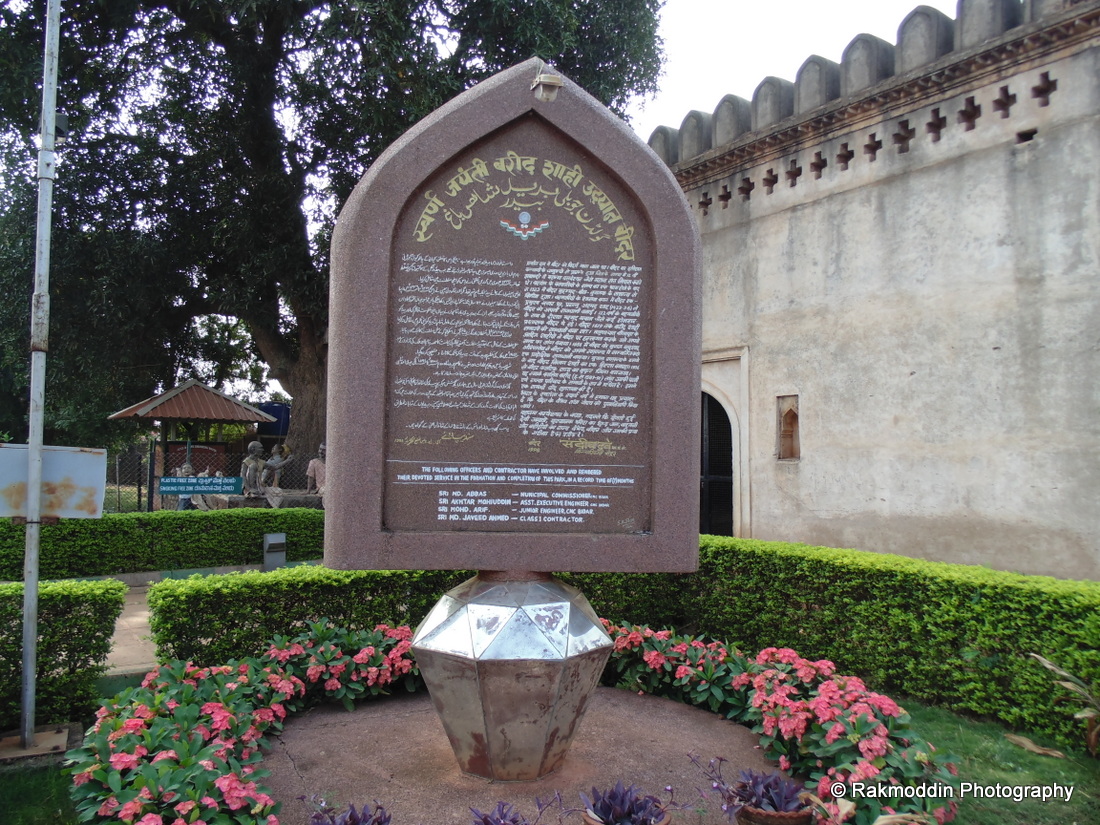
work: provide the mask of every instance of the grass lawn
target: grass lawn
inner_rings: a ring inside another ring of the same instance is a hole
[[[926,707],[907,700],[902,703],[913,715],[913,727],[941,750],[954,754],[959,760],[959,780],[983,786],[999,785],[1010,786],[1057,785],[1074,787],[1070,801],[1050,801],[961,798],[956,822],[960,825],[1100,825],[1100,761],[1082,752],[1068,752],[1065,760],[1033,754],[1005,739],[1006,729],[996,723],[979,721],[937,708]],[[0,772],[0,820],[3,825],[75,825],[77,820],[68,798],[68,780],[57,767],[30,769],[9,768]],[[293,816],[288,809],[282,825],[299,825],[305,818]],[[1052,746],[1050,741],[1035,737],[1036,744]]]
[[[1029,737],[1038,745],[1057,748],[1067,754],[1064,759],[1034,754],[1005,739],[1006,729],[999,724],[980,721],[937,708],[921,706],[911,701],[901,701],[913,718],[913,727],[937,747],[956,756],[959,761],[959,780],[977,785],[1031,786],[1056,784],[1075,788],[1070,801],[1053,801],[965,798],[960,800],[957,821],[961,825],[1100,825],[1100,759],[1092,758],[1083,750],[1070,752],[1041,737]]]
[[[148,497],[148,489],[143,485],[140,489],[135,485],[116,484],[108,482],[105,492],[103,509],[103,513],[125,513],[142,511],[146,509]]]
[[[69,779],[62,775],[59,767],[43,767],[28,769],[13,766],[0,769],[0,820],[6,825],[72,825],[78,821],[68,795]]]

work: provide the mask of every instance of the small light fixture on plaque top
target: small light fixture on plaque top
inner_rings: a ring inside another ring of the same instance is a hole
[[[547,72],[544,67],[536,76],[532,84],[531,88],[535,93],[535,98],[542,102],[553,102],[556,98],[559,90],[564,84],[560,76]]]

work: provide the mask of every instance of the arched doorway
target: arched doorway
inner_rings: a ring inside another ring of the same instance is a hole
[[[733,452],[732,429],[730,419],[720,403],[707,393],[701,393],[702,410],[700,498],[700,533],[730,536],[734,535],[733,505],[734,501]]]

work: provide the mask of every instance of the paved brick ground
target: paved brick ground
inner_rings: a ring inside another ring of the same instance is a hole
[[[140,672],[146,672],[155,665],[154,646],[149,634],[149,613],[146,597],[147,586],[131,586],[127,594],[123,612],[116,625],[111,652],[108,656],[108,675],[119,675]]]

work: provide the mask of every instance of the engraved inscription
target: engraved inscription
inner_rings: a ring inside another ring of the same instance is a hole
[[[593,242],[610,241],[619,261],[635,261],[634,226],[625,222],[623,213],[609,194],[591,178],[579,164],[568,165],[560,160],[521,155],[507,148],[504,153],[489,162],[479,157],[473,157],[466,166],[458,166],[440,191],[429,188],[422,192],[424,204],[411,234],[417,243],[426,243],[436,236],[437,222],[440,218],[454,230],[461,231],[475,214],[490,206],[522,212],[537,208],[561,212],[575,220]],[[511,227],[514,234],[526,240],[529,234]],[[501,226],[510,227],[510,221],[501,221]],[[536,232],[551,225],[546,221]]]
[[[620,466],[574,467],[538,465],[428,465],[400,461],[395,483],[443,485],[436,493],[436,520],[442,522],[470,522],[562,524],[584,524],[589,518],[612,507],[612,496],[599,488],[631,488],[636,482],[637,467]],[[460,484],[482,484],[482,489],[456,488]],[[522,485],[527,489],[517,490],[515,485]],[[505,488],[494,492],[490,487]]]
[[[569,439],[578,450],[592,452],[595,448],[581,437],[587,434],[606,435],[638,433],[637,398],[641,362],[639,292],[641,287],[641,267],[619,265],[528,261],[524,275],[523,348],[520,429],[527,436]]]
[[[397,289],[395,324],[398,352],[392,384],[392,406],[432,411],[434,415],[406,423],[405,429],[438,431],[441,435],[403,433],[395,439],[404,445],[462,443],[458,432],[511,432],[517,425],[524,436],[553,439],[576,454],[613,456],[619,449],[611,439],[591,436],[633,435],[638,433],[637,396],[641,366],[639,293],[642,285],[641,268],[635,265],[527,261],[521,276],[512,262],[405,254],[400,269],[409,276]],[[445,415],[448,410],[462,411],[460,418]],[[470,418],[471,411],[483,413],[475,421]]]
[[[412,193],[396,236],[389,296],[386,379],[384,523],[390,530],[638,533],[650,530],[652,398],[650,336],[651,256],[648,239],[638,224],[638,204],[602,163],[565,141],[544,141],[538,123],[526,121],[447,160]]]
[[[442,430],[442,437],[424,437],[418,442],[406,434],[404,443],[439,443],[452,433],[464,431],[509,432],[516,417],[518,405],[522,281],[510,262],[405,254],[400,271],[409,275],[397,289],[395,323],[398,354],[392,389],[392,405],[396,408],[411,408],[435,411],[434,417],[407,423],[409,430]],[[447,410],[485,412],[477,421],[466,415],[453,419],[445,414]]]
[[[547,492],[529,491],[495,494],[485,490],[440,490],[437,499],[437,521],[458,522],[498,522],[584,524],[586,518],[611,507],[609,495],[584,491],[568,492]]]
[[[641,428],[639,388],[642,378],[641,300],[644,270],[635,264],[467,258],[404,253],[394,287],[393,358],[390,373],[391,441],[394,451],[387,460],[387,475],[397,500],[437,507],[435,523],[450,529],[507,529],[509,524],[538,529],[601,523],[619,530],[637,529],[639,522],[622,507],[636,495],[646,468],[631,462]],[[500,463],[502,458],[523,452],[528,463]],[[488,490],[458,492],[455,485],[484,485]]]

